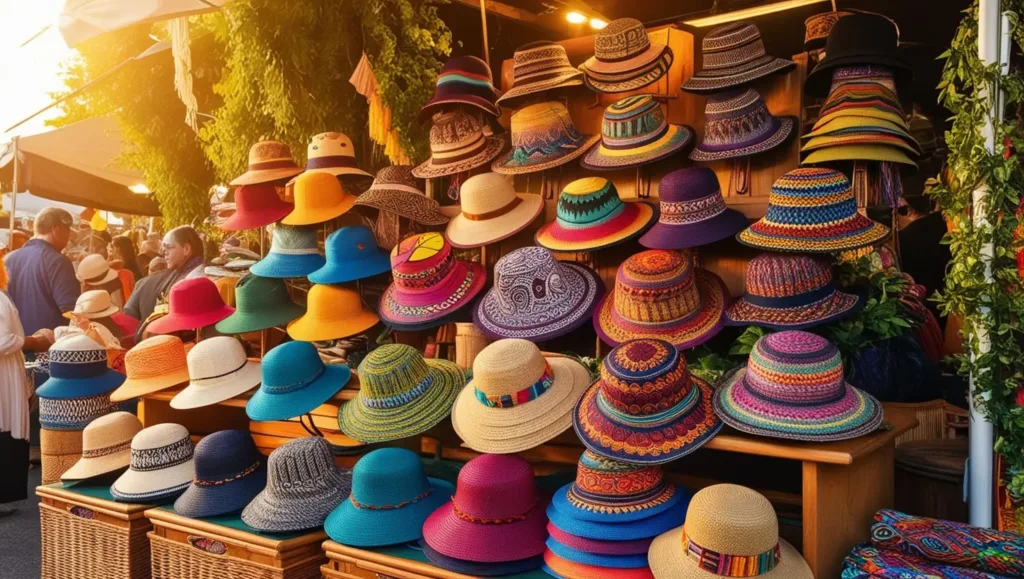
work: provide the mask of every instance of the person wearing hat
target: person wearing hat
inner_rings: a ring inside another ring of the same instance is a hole
[[[153,314],[159,301],[168,295],[173,286],[190,275],[194,271],[202,271],[204,251],[204,244],[197,231],[189,226],[180,226],[168,232],[163,239],[163,248],[167,267],[165,271],[145,277],[136,287],[124,308],[126,314],[138,320],[143,321]],[[140,323],[139,332],[143,331],[145,325]],[[137,334],[138,341],[143,338],[142,334]]]
[[[100,289],[108,292],[113,305],[119,309],[123,308],[125,303],[125,292],[117,271],[110,267],[106,257],[97,253],[93,253],[82,259],[76,272],[76,277],[82,284],[82,292],[94,289]]]
[[[54,330],[54,335],[56,342],[73,334],[83,333],[108,348],[121,348],[120,340],[125,337],[122,328],[111,318],[120,310],[112,303],[109,293],[105,290],[99,289],[84,292],[76,302],[75,309],[64,314],[70,321],[68,326],[59,327]]]

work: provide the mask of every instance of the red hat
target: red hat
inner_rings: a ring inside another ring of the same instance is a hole
[[[221,225],[222,229],[229,231],[236,231],[262,227],[278,221],[293,211],[293,205],[285,202],[278,196],[275,185],[271,183],[242,186],[236,189],[235,196],[236,212]]]
[[[169,314],[152,322],[147,328],[151,333],[164,334],[186,330],[192,330],[210,325],[223,320],[234,312],[234,308],[226,306],[214,282],[206,278],[194,278],[181,281],[172,287],[169,296]]]

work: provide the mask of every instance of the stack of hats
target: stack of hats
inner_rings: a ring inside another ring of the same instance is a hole
[[[496,102],[501,93],[494,87],[491,71],[486,62],[474,56],[457,56],[450,59],[445,63],[437,78],[434,96],[419,110],[418,121],[423,123],[437,114],[454,110],[481,111],[493,119],[500,115]]]

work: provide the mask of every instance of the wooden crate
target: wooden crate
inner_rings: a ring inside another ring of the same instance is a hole
[[[441,569],[428,563],[395,557],[375,552],[350,547],[328,540],[322,544],[328,560],[321,568],[323,579],[474,579],[474,577]],[[507,576],[511,579],[541,577],[547,577],[542,571],[538,571]]]

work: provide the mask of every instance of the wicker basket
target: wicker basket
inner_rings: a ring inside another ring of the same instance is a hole
[[[61,475],[77,462],[81,455],[82,449],[82,431],[71,431],[44,429],[40,429],[40,456],[42,468],[41,479],[43,485],[59,482]]]
[[[473,577],[445,570],[426,563],[389,556],[342,545],[330,540],[323,543],[323,549],[329,560],[321,569],[323,579],[474,579]]]
[[[465,369],[471,369],[476,356],[491,342],[473,323],[456,323],[455,349],[456,357],[456,363],[461,367]]]

